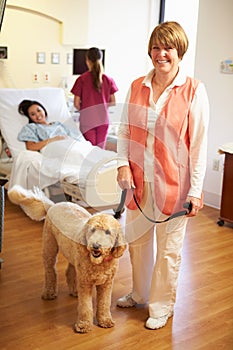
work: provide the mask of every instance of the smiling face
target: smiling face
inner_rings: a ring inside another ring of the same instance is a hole
[[[28,115],[32,122],[39,124],[47,124],[45,111],[44,110],[42,107],[36,104],[32,104],[28,109]]]
[[[152,33],[149,41],[148,48],[148,53],[157,72],[166,73],[173,71],[177,71],[179,62],[181,61],[184,55],[188,48],[188,39],[182,27],[176,22],[171,21],[162,23],[155,28]]]
[[[150,54],[152,61],[153,64],[157,73],[168,73],[173,72],[171,71],[177,72],[178,67],[180,60],[179,56],[178,58],[178,53],[176,48],[172,47],[167,47],[161,44],[155,43],[152,47]]]

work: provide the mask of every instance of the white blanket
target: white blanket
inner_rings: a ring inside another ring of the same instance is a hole
[[[13,165],[9,184],[9,188],[16,184],[21,186],[26,189],[31,189],[36,186],[42,189],[58,182],[65,180],[71,183],[78,183],[85,187],[85,181],[90,171],[96,164],[116,158],[116,152],[107,151],[93,146],[87,141],[75,141],[70,138],[63,140],[49,143],[40,153],[26,150],[21,152],[15,159]]]

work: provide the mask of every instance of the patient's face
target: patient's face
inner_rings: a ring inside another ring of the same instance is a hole
[[[46,117],[44,110],[39,105],[35,104],[28,108],[28,113],[30,118],[34,123],[43,124],[47,124]]]

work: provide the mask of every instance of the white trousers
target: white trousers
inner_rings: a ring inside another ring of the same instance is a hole
[[[187,222],[187,218],[183,216],[171,220],[164,223],[155,224],[146,219],[138,209],[136,210],[127,210],[125,232],[128,243],[132,268],[133,287],[132,294],[133,299],[139,304],[149,303],[149,316],[155,318],[163,316],[173,310],[176,297],[176,293],[178,276],[181,259],[181,253]],[[154,202],[154,192],[153,183],[145,183],[144,197],[140,207],[147,216],[156,220],[163,220],[168,217],[160,213]]]

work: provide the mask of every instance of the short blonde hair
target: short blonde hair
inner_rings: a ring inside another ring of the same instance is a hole
[[[184,30],[179,23],[172,21],[168,21],[162,23],[155,27],[150,37],[148,45],[148,53],[151,58],[151,50],[154,44],[160,44],[166,47],[171,47],[176,49],[178,54],[178,58],[182,59],[188,48],[188,44],[189,44],[187,36]]]

